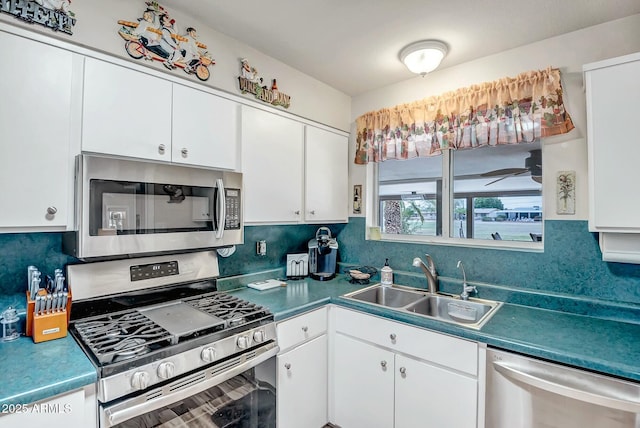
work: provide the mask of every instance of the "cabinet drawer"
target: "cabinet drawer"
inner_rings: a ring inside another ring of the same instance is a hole
[[[408,325],[353,311],[337,308],[335,316],[336,331],[403,353],[475,376],[478,374],[478,347],[477,343],[414,327]]]
[[[278,343],[282,351],[299,344],[318,335],[326,333],[327,327],[327,312],[325,307],[309,312],[281,322],[277,324],[277,331]]]

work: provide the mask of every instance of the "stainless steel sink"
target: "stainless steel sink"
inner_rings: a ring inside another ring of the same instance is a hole
[[[370,287],[364,290],[353,293],[347,296],[353,299],[384,306],[394,308],[404,307],[421,299],[424,298],[424,294],[420,292],[401,289],[389,286],[377,285],[379,286]]]
[[[430,293],[426,291],[399,286],[384,286],[377,284],[362,290],[347,294],[343,297],[355,300],[421,316],[477,329],[481,328],[501,306],[503,302],[472,298],[468,300],[462,300],[457,296]]]

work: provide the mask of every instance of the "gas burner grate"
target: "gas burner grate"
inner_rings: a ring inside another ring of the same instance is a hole
[[[89,348],[101,364],[106,364],[140,356],[154,349],[164,345],[173,343],[173,336],[166,330],[158,325],[142,314],[136,311],[108,315],[97,319],[74,323],[74,327],[85,345]]]
[[[216,292],[196,298],[183,301],[195,308],[214,316],[223,319],[228,328],[234,327],[254,321],[271,315],[268,309],[256,304],[242,300],[224,292]]]

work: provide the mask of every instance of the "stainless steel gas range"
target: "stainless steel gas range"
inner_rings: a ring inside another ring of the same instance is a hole
[[[279,352],[273,316],[268,309],[217,290],[215,278],[219,275],[216,252],[211,251],[71,265],[66,269],[73,294],[72,318],[70,332],[97,368],[99,378],[97,388],[99,424],[103,427],[197,426],[202,427],[275,427],[275,355]]]

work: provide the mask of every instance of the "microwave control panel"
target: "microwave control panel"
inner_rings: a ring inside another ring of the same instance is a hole
[[[240,223],[241,215],[241,197],[239,189],[226,189],[225,202],[226,207],[225,230],[240,229],[241,225]]]
[[[169,262],[130,266],[130,277],[131,281],[136,281],[161,277],[175,275],[179,275],[178,265],[178,261],[169,261]]]

